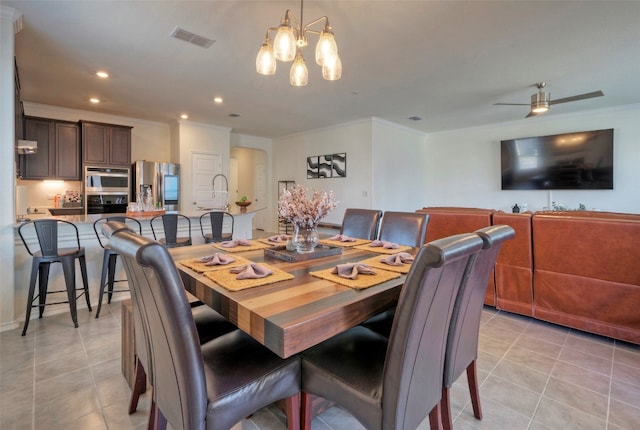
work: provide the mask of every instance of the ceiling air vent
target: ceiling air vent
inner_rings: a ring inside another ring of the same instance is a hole
[[[209,48],[215,41],[188,31],[178,27],[176,27],[171,31],[170,36],[190,43],[199,46],[203,48]]]

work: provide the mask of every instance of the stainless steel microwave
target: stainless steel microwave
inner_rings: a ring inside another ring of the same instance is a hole
[[[129,195],[130,187],[130,169],[126,168],[92,167],[88,166],[85,169],[85,194],[115,195]]]

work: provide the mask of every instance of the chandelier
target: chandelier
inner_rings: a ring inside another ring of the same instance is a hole
[[[300,22],[291,10],[287,9],[279,27],[271,27],[267,29],[264,42],[261,47],[256,59],[256,69],[259,74],[266,75],[274,75],[276,70],[276,60],[286,62],[293,61],[290,71],[290,84],[294,86],[306,86],[308,82],[308,70],[301,49],[308,45],[307,37],[308,33],[319,35],[315,51],[315,62],[322,67],[322,75],[325,80],[333,81],[341,78],[342,66],[334,36],[328,18],[324,16],[316,19],[303,26],[303,0],[301,0],[300,15]],[[313,30],[309,27],[324,21],[324,28],[320,31]],[[268,33],[278,30],[272,43]]]

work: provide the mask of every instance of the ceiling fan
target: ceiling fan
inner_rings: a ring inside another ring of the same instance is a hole
[[[540,82],[534,85],[538,88],[538,92],[532,95],[530,104],[518,103],[496,103],[493,105],[515,105],[530,106],[531,109],[529,113],[525,118],[538,115],[549,110],[550,105],[577,101],[597,97],[604,96],[603,91],[597,91],[573,96],[559,99],[551,100],[550,93],[543,91],[546,85],[546,82]]]

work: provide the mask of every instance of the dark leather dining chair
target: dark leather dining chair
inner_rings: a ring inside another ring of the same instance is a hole
[[[300,360],[297,356],[283,360],[239,329],[225,334],[202,345],[198,342],[195,324],[179,273],[167,249],[159,243],[126,230],[117,230],[111,236],[111,244],[121,257],[130,280],[134,307],[138,305],[139,313],[134,312],[134,319],[139,317],[151,368],[153,429],[165,429],[168,422],[173,430],[227,430],[248,415],[263,407],[282,399],[286,399],[288,427],[293,430],[299,427]]]
[[[340,234],[355,238],[358,238],[372,240],[376,239],[379,225],[382,215],[382,211],[379,210],[348,208],[345,212],[342,223]]]
[[[88,309],[92,310],[90,302],[86,265],[85,248],[81,246],[77,226],[69,221],[53,219],[42,219],[24,223],[19,226],[18,233],[28,253],[33,257],[26,309],[26,313],[22,336],[26,334],[30,320],[31,310],[34,306],[39,308],[39,319],[43,316],[45,306],[54,304],[69,303],[71,316],[75,327],[78,328],[76,300],[84,294]],[[61,263],[65,282],[65,290],[54,290],[48,291],[48,284],[51,263]],[[66,292],[68,300],[46,304],[47,292],[52,293]],[[60,235],[69,233],[69,240],[75,242],[75,246],[62,248],[58,247]],[[76,288],[75,263],[77,259],[79,263],[83,282],[83,288]],[[25,237],[29,229],[33,229],[37,238],[39,249],[34,248]],[[38,281],[38,293],[34,298],[37,279]],[[38,304],[32,304],[38,298]]]
[[[414,247],[421,247],[425,244],[429,216],[427,213],[385,211],[381,223],[378,239],[381,240]],[[388,337],[394,317],[395,307],[374,316],[361,324]]]
[[[199,341],[203,344],[217,337],[237,329],[238,328],[217,312],[198,301],[190,303]],[[138,314],[138,317],[134,317],[134,334],[139,333],[135,337],[135,348],[136,358],[134,379],[129,406],[129,415],[136,411],[140,396],[146,391],[147,379],[148,376],[146,368],[150,370],[148,349],[144,342],[143,330],[141,325],[141,318]],[[101,230],[104,237],[109,238],[117,231],[127,229],[136,232],[124,223],[113,219],[108,224],[102,223]],[[137,314],[140,311],[133,300],[133,312]],[[129,282],[136,282],[135,278]]]
[[[192,245],[191,220],[186,215],[172,213],[155,216],[149,221],[154,239],[169,248]],[[180,224],[186,224],[188,225],[188,236],[178,237],[178,229]],[[157,232],[159,219],[161,220],[164,231],[164,237],[158,238]]]
[[[478,354],[478,338],[481,315],[488,282],[494,268],[496,260],[504,242],[511,239],[516,235],[512,227],[505,225],[497,225],[483,228],[474,232],[483,240],[483,248],[478,254],[473,265],[468,274],[468,280],[465,288],[461,289],[457,296],[447,339],[441,406],[443,426],[443,430],[452,430],[452,424],[449,391],[454,382],[466,371],[474,415],[478,419],[482,418],[476,367],[476,361]]]
[[[200,215],[200,228],[205,243],[221,242],[222,241],[231,240],[233,236],[234,222],[234,216],[224,211],[211,211]],[[225,231],[225,219],[230,228],[230,232],[228,228]],[[209,227],[210,231],[209,233],[205,233],[205,226]]]
[[[124,216],[110,216],[98,219],[93,224],[93,228],[99,244],[103,249],[103,258],[97,309],[95,318],[98,318],[101,311],[103,296],[106,290],[108,297],[108,303],[111,303],[112,296],[114,292],[128,292],[129,288],[114,290],[114,284],[128,281],[125,279],[116,280],[115,276],[117,260],[117,254],[110,246],[104,235],[101,232],[102,225],[109,221],[119,221],[128,225],[140,234],[142,233],[142,227],[140,222],[135,218]]]
[[[456,295],[463,282],[466,269],[482,246],[482,241],[476,234],[463,234],[431,242],[420,250],[408,274],[400,295],[390,337],[385,337],[362,326],[352,328],[302,353],[302,408],[303,429],[309,430],[311,422],[311,393],[335,402],[348,411],[368,430],[389,429],[415,429],[428,415],[432,430],[439,429],[441,421],[439,408],[442,391],[442,376],[447,335]]]
[[[427,227],[429,215],[425,213],[385,211],[381,223],[378,239],[384,241],[393,242],[402,245],[406,245],[414,247],[420,247],[424,245],[426,238]]]

